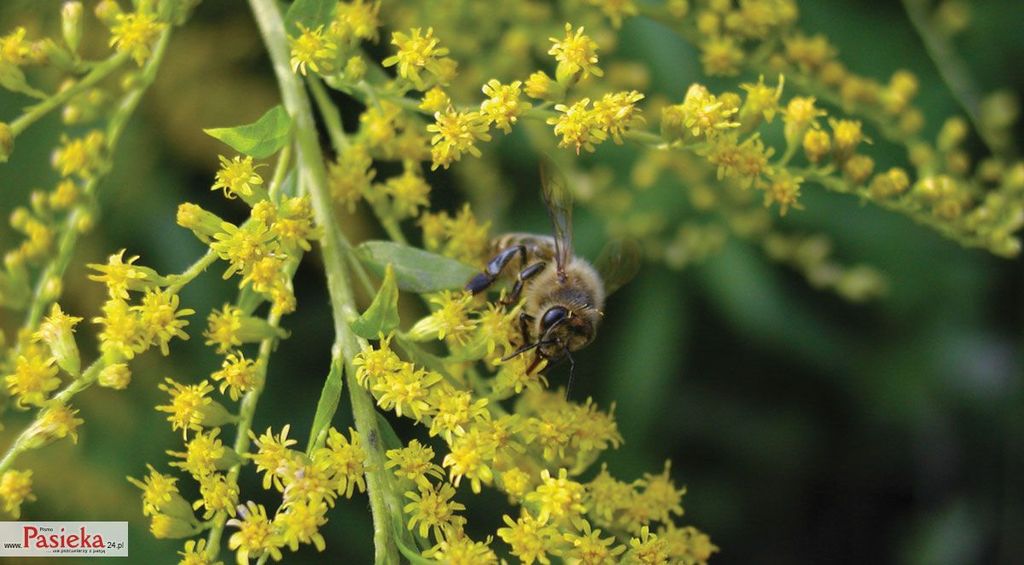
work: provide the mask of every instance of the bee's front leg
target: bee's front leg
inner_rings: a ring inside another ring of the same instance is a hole
[[[528,266],[519,272],[515,283],[510,293],[501,301],[505,305],[511,305],[517,303],[526,281],[540,273],[545,267],[545,262],[538,262]]]
[[[531,342],[529,330],[530,325],[535,321],[534,317],[524,312],[520,312],[519,319],[519,325],[523,342],[522,346]]]
[[[525,265],[527,261],[527,251],[525,245],[520,244],[505,249],[500,252],[491,259],[486,266],[484,272],[477,274],[466,284],[465,289],[475,295],[487,289],[500,275],[502,271],[512,260],[518,253],[521,260],[521,264]]]

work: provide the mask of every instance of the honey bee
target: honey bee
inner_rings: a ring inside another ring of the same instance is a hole
[[[574,361],[571,354],[590,344],[604,315],[603,310],[606,297],[632,279],[640,266],[638,245],[630,240],[609,242],[594,265],[573,253],[572,240],[572,195],[563,176],[551,162],[541,161],[542,195],[553,226],[553,234],[548,236],[525,233],[510,233],[497,238],[492,243],[495,254],[482,272],[476,275],[464,287],[475,295],[490,287],[518,257],[519,270],[511,290],[503,300],[504,304],[517,304],[522,297],[522,309],[518,320],[523,343],[506,360],[532,350],[537,352],[527,371],[531,374],[542,359],[551,362],[566,358],[570,361],[570,380]]]

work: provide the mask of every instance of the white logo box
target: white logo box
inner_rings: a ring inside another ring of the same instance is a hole
[[[0,556],[11,557],[128,557],[128,523],[113,521],[0,521]]]

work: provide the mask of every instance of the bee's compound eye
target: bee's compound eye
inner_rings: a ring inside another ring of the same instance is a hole
[[[545,331],[564,319],[568,314],[567,309],[561,306],[554,306],[546,311],[543,316],[541,322],[541,329]]]

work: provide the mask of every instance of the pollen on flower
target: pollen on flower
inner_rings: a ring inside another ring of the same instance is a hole
[[[384,378],[391,373],[402,368],[404,364],[390,346],[391,335],[381,338],[378,347],[368,346],[354,357],[352,363],[356,368],[356,378],[358,383],[365,388],[370,388],[371,385]]]
[[[492,79],[483,86],[482,91],[488,98],[481,103],[480,112],[490,125],[494,125],[508,134],[511,130],[511,126],[516,123],[520,115],[532,106],[528,103],[520,100],[522,82],[517,80],[503,86],[497,79]]]
[[[213,373],[210,377],[215,381],[220,381],[219,389],[222,394],[226,393],[234,401],[244,394],[254,389],[260,378],[261,365],[258,360],[246,359],[242,353],[230,353],[224,360],[220,370]]]
[[[604,131],[618,144],[623,143],[622,136],[627,130],[644,124],[645,120],[636,106],[636,103],[643,99],[644,95],[635,90],[607,94],[594,103],[593,111],[597,122]]]
[[[136,63],[141,66],[151,54],[152,44],[156,38],[165,28],[166,24],[158,20],[155,14],[140,10],[141,11],[125,14],[118,14],[114,25],[111,30],[111,38],[109,44],[119,52],[130,54]]]
[[[331,25],[331,33],[337,36],[343,41],[353,38],[361,40],[377,40],[379,24],[379,11],[382,3],[378,0],[369,2],[364,0],[356,0],[349,2],[338,2],[335,18]]]
[[[154,515],[171,504],[175,497],[180,497],[178,489],[175,484],[178,479],[174,477],[160,473],[151,465],[146,464],[149,471],[143,482],[128,476],[128,481],[143,490],[143,515]]]
[[[388,450],[385,454],[388,460],[385,464],[385,468],[390,469],[397,477],[415,482],[419,486],[424,488],[431,484],[430,479],[444,479],[443,470],[433,462],[434,452],[432,448],[422,444],[418,440],[412,439],[406,447]]]
[[[557,117],[547,118],[546,123],[554,126],[554,133],[562,138],[559,143],[559,147],[575,147],[577,155],[583,148],[592,153],[595,149],[595,145],[599,144],[607,138],[607,134],[602,126],[601,117],[594,109],[589,107],[591,102],[589,98],[584,98],[569,106],[562,104],[555,105],[554,109],[561,113]]]
[[[147,290],[140,305],[132,307],[139,313],[139,320],[140,328],[148,342],[158,344],[164,356],[169,354],[169,341],[175,337],[186,340],[190,337],[184,332],[184,327],[188,326],[188,321],[180,318],[196,313],[190,308],[178,309],[180,300],[178,295],[165,290],[159,291]]]
[[[411,363],[403,363],[397,371],[387,373],[380,379],[374,382],[371,389],[377,398],[378,405],[385,410],[394,410],[398,416],[406,415],[419,421],[435,411],[430,402],[432,392],[431,387],[442,379],[441,375],[437,373],[415,368]]]
[[[437,339],[450,339],[455,342],[464,345],[470,338],[473,330],[476,326],[477,320],[471,317],[473,295],[466,291],[456,293],[446,290],[429,298],[430,302],[437,305],[437,309],[429,316],[420,320],[410,331],[410,335],[417,339],[428,339],[436,336]]]
[[[361,445],[359,434],[353,428],[349,429],[350,439],[345,437],[342,433],[333,428],[329,428],[326,446],[314,451],[313,458],[314,464],[322,466],[333,473],[335,488],[340,495],[350,498],[357,488],[361,493],[366,491],[365,472],[367,456]]]
[[[222,309],[212,311],[208,318],[208,328],[203,334],[206,338],[205,345],[216,345],[218,353],[224,354],[241,345],[240,331],[242,327],[244,313],[240,308],[226,303]]]
[[[250,558],[258,559],[266,555],[275,561],[280,561],[282,557],[281,549],[286,543],[268,518],[265,507],[250,501],[243,506],[238,507],[238,517],[227,521],[227,525],[238,528],[230,537],[228,541],[228,547],[235,552],[239,563],[249,563]]]
[[[15,359],[14,368],[12,373],[3,378],[9,393],[16,397],[18,406],[23,407],[30,405],[41,406],[45,403],[50,392],[59,387],[58,369],[53,358],[47,354],[46,349],[37,345],[25,347],[22,354]]]
[[[443,467],[449,467],[449,476],[452,484],[458,487],[463,478],[468,479],[473,493],[480,493],[483,484],[492,484],[494,477],[494,472],[490,464],[494,461],[496,451],[494,442],[475,428],[471,428],[466,434],[455,437],[452,441],[450,453],[446,455],[443,461]]]
[[[383,60],[383,66],[388,67],[397,65],[399,76],[411,82],[419,89],[425,89],[426,81],[420,73],[425,71],[437,79],[442,79],[446,73],[445,67],[447,63],[442,58],[449,53],[449,49],[439,46],[440,42],[433,34],[433,28],[428,28],[426,34],[422,34],[422,28],[413,28],[408,35],[402,32],[393,32],[391,44],[396,46],[398,50],[396,54]],[[440,80],[442,84],[448,81]]]
[[[319,531],[320,527],[327,523],[327,505],[322,501],[312,501],[304,500],[288,506],[284,511],[278,513],[274,519],[274,524],[280,533],[281,543],[288,546],[293,551],[297,551],[300,544],[313,544],[319,552],[326,548],[326,542],[323,536]]]
[[[198,480],[215,472],[229,467],[237,458],[232,458],[229,450],[218,437],[221,428],[214,428],[208,432],[200,430],[186,445],[185,453],[168,451],[167,454],[183,459],[170,463],[171,466],[178,467],[188,472]]]
[[[429,206],[430,185],[418,174],[411,168],[407,168],[402,175],[389,178],[384,185],[385,192],[391,196],[392,207],[397,217],[402,218],[417,217],[420,208]]]
[[[300,35],[288,39],[291,54],[290,63],[292,70],[304,76],[307,74],[307,69],[315,73],[332,70],[338,47],[329,34],[325,34],[323,26],[319,26],[314,29],[309,29],[301,23],[297,23]]]
[[[453,531],[459,531],[465,519],[455,513],[465,509],[464,505],[454,500],[455,490],[451,485],[442,482],[441,486],[428,484],[427,486],[420,485],[418,492],[406,492],[404,496],[411,501],[403,507],[404,513],[410,516],[407,525],[410,530],[417,530],[417,522],[419,536],[426,538],[429,534],[433,534],[435,540],[439,541],[451,537]]]
[[[245,455],[255,463],[258,472],[264,473],[262,485],[264,489],[269,489],[272,485],[279,491],[283,491],[284,487],[281,479],[277,474],[280,469],[286,468],[288,463],[300,454],[288,448],[293,445],[297,444],[297,440],[288,438],[290,425],[285,425],[279,434],[275,436],[269,427],[265,433],[258,437],[250,430],[249,435],[256,447],[257,452]]]
[[[431,139],[432,170],[441,167],[446,169],[453,163],[461,159],[462,155],[466,152],[478,158],[482,154],[475,144],[478,141],[490,141],[491,137],[487,132],[487,122],[479,112],[459,112],[450,107],[447,111],[435,113],[435,122],[427,126],[427,131],[435,133]]]
[[[186,438],[189,430],[201,431],[207,412],[214,401],[207,396],[215,389],[205,380],[193,385],[184,385],[166,377],[165,382],[157,387],[170,395],[170,404],[157,406],[156,410],[168,413],[167,419],[172,425],[172,430],[181,430]]]
[[[350,213],[355,211],[356,204],[361,200],[368,189],[376,174],[372,166],[372,160],[363,145],[353,144],[340,152],[335,162],[328,163],[328,186],[333,199],[338,203],[346,208]]]
[[[140,256],[133,256],[124,261],[124,254],[126,250],[123,249],[117,253],[110,255],[106,264],[87,263],[87,267],[99,273],[89,275],[88,279],[103,283],[107,286],[110,298],[125,300],[129,299],[128,290],[136,291],[143,290],[151,287],[161,280],[158,274],[152,269],[133,264],[138,260]]]
[[[554,552],[560,541],[557,528],[531,515],[528,510],[522,509],[519,520],[514,520],[508,515],[503,516],[503,521],[507,526],[497,530],[498,536],[511,546],[511,553],[527,564],[537,561],[543,564],[551,563],[547,555]]]
[[[558,62],[557,75],[560,81],[581,73],[581,78],[585,79],[592,74],[599,77],[603,75],[603,71],[598,67],[597,44],[592,38],[585,34],[582,26],[573,31],[573,27],[570,23],[565,23],[565,38],[559,39],[554,37],[548,38],[553,44],[548,53],[554,56]]]
[[[207,520],[213,517],[216,513],[220,512],[230,515],[234,515],[239,497],[239,488],[237,483],[220,473],[213,473],[199,478],[200,494],[201,498],[195,501],[192,508],[196,510],[205,507],[203,519]]]
[[[77,428],[85,421],[77,417],[78,410],[63,404],[56,404],[44,409],[27,431],[29,438],[25,443],[29,445],[43,445],[69,436],[74,444],[78,442]]]
[[[580,516],[586,509],[583,503],[585,489],[582,484],[568,479],[567,470],[563,468],[559,470],[557,477],[552,477],[547,469],[541,470],[541,484],[532,492],[526,495],[525,499],[527,503],[533,503],[538,509],[537,519],[541,522],[547,522],[550,517],[556,522],[568,518],[574,518]]]
[[[226,198],[233,199],[240,195],[244,197],[252,196],[255,190],[264,182],[262,178],[255,170],[262,165],[254,164],[252,156],[235,156],[229,159],[219,154],[220,168],[215,175],[215,181],[210,190],[222,189]]]

